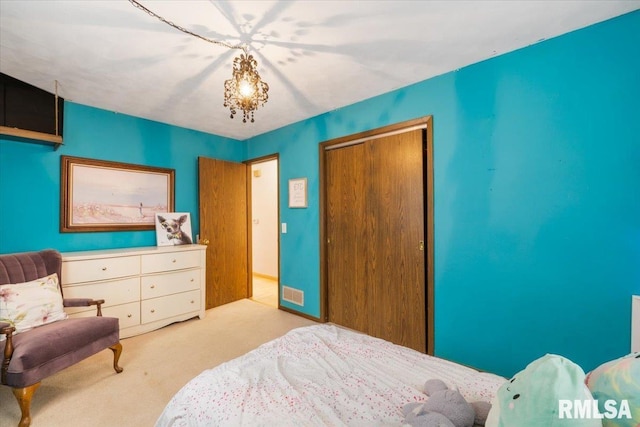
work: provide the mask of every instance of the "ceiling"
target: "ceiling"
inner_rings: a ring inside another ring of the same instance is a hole
[[[54,93],[57,80],[59,96],[74,102],[241,140],[423,80],[638,9],[640,0],[570,1],[318,1],[170,1],[138,0],[141,4],[170,21],[204,37],[232,44],[245,43],[258,62],[261,78],[269,84],[269,101],[255,112],[255,123],[242,123],[242,113],[231,120],[229,110],[223,106],[223,83],[230,78],[233,58],[242,52],[216,45],[177,30],[133,6],[129,1],[52,1],[0,0],[0,72]]]

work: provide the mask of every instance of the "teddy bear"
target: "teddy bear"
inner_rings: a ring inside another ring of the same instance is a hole
[[[451,389],[440,379],[432,379],[425,382],[423,392],[430,398],[423,402],[414,402],[406,404],[403,408],[403,412],[405,419],[405,426],[418,427],[465,427],[484,426],[485,421],[491,407],[489,402],[478,402],[468,403],[459,391]]]

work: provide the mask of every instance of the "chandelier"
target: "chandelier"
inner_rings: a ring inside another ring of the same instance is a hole
[[[222,46],[231,49],[241,49],[244,53],[234,59],[233,64],[233,71],[232,78],[224,81],[224,106],[230,109],[230,116],[232,120],[240,109],[243,113],[243,123],[247,123],[248,117],[253,124],[254,120],[254,113],[258,107],[262,106],[268,101],[268,93],[269,87],[267,83],[262,81],[257,70],[257,62],[252,55],[248,54],[248,50],[246,45],[233,45],[223,42],[210,39],[192,32],[158,15],[142,5],[137,0],[128,0],[132,5],[141,10],[167,24],[185,33],[201,39],[210,43]]]
[[[232,120],[239,109],[243,111],[243,122],[246,123],[248,117],[250,117],[250,121],[254,123],[254,111],[260,106],[264,105],[268,99],[268,92],[269,88],[268,84],[262,81],[257,70],[257,62],[245,49],[245,53],[234,59],[233,66],[233,75],[231,79],[225,81],[224,86],[224,106],[230,108],[231,116]]]

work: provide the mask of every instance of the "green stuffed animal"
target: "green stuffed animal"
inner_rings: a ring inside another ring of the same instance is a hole
[[[585,372],[577,365],[566,358],[556,355],[548,354],[530,363],[523,371],[518,373],[508,382],[501,386],[487,418],[486,427],[602,427],[602,419],[593,414],[593,398],[585,383]],[[583,408],[577,412],[573,412],[575,403]]]

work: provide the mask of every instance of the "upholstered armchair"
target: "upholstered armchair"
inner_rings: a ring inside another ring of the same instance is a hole
[[[64,299],[62,294],[61,277],[62,258],[60,253],[54,250],[44,250],[39,252],[0,255],[0,350],[4,349],[1,370],[1,383],[12,388],[21,410],[20,426],[29,426],[31,421],[30,408],[32,397],[42,380],[106,348],[111,349],[114,354],[113,367],[117,373],[123,372],[118,362],[122,349],[119,339],[119,322],[117,318],[101,317],[101,305],[105,300],[77,299]],[[85,306],[97,306],[97,317],[68,318],[62,307]]]

